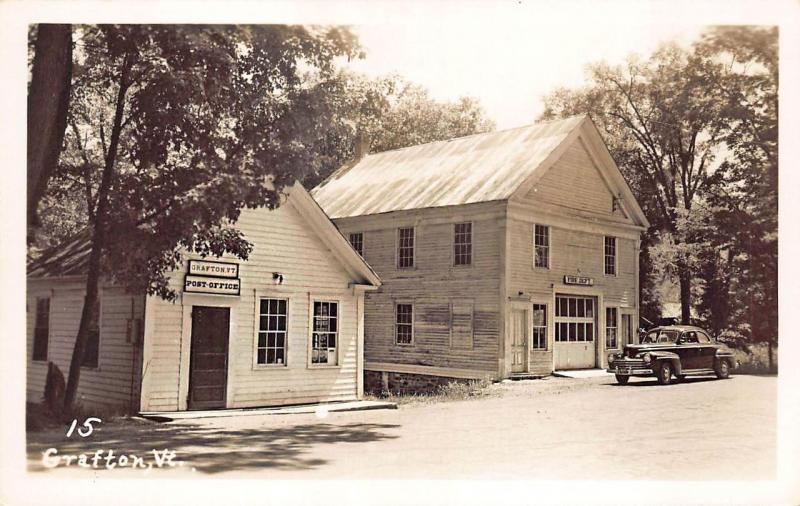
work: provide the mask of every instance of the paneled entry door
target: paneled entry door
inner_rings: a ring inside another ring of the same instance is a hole
[[[226,400],[230,309],[223,307],[194,306],[192,310],[192,321],[188,409],[209,409],[226,407]]]
[[[511,337],[511,373],[526,372],[527,344],[528,340],[527,329],[527,311],[522,309],[511,309],[511,323],[510,327]]]
[[[595,297],[558,295],[556,300],[554,326],[555,324],[555,341],[554,352],[555,370],[594,368],[596,363],[596,328],[597,306]]]

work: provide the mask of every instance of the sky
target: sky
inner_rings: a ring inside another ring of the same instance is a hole
[[[495,121],[498,129],[512,128],[533,123],[543,110],[543,97],[558,86],[574,87],[583,84],[587,64],[603,60],[613,63],[623,63],[629,54],[649,55],[660,43],[672,40],[687,45],[702,32],[702,26],[677,24],[627,23],[612,25],[601,23],[588,23],[580,28],[567,30],[559,23],[532,23],[529,17],[516,20],[505,17],[499,20],[469,18],[466,22],[390,23],[358,25],[354,28],[366,53],[366,58],[349,63],[350,68],[373,76],[396,73],[426,87],[438,100],[453,100],[461,96],[471,96],[479,99],[489,117]]]

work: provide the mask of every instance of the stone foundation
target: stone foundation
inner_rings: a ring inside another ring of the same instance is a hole
[[[411,393],[422,394],[428,394],[435,393],[441,387],[453,382],[467,383],[475,380],[418,374],[389,372],[385,373],[377,371],[364,371],[364,389],[367,394],[380,395],[389,392],[396,395],[411,394]],[[384,381],[384,375],[386,375],[386,381]]]

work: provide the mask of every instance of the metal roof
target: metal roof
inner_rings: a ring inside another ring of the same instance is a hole
[[[502,131],[479,134],[367,155],[356,163],[343,166],[311,192],[313,197],[331,218],[338,218],[413,209],[447,206],[508,199],[515,190],[535,172],[543,162],[587,116],[583,115]]]

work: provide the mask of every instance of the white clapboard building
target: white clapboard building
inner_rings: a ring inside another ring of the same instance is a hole
[[[363,392],[363,325],[364,293],[380,286],[379,278],[349,244],[305,190],[298,184],[286,189],[286,200],[278,209],[244,209],[236,226],[255,247],[246,262],[234,258],[206,259],[189,255],[182,268],[169,274],[171,286],[179,288],[177,301],[169,302],[156,297],[127,293],[123,288],[102,282],[98,318],[91,326],[90,340],[82,368],[77,400],[85,406],[104,406],[132,411],[160,412],[199,409],[258,407],[359,399]],[[83,303],[88,242],[83,237],[55,249],[29,265],[27,299],[28,316],[27,383],[28,401],[41,401],[49,362],[53,362],[67,376]]]
[[[342,167],[312,191],[315,199],[383,280],[382,288],[367,296],[365,314],[367,380],[409,386],[427,383],[430,378],[498,378],[545,375],[559,369],[605,367],[607,353],[634,339],[638,318],[638,260],[641,234],[649,224],[590,118],[581,116],[556,121],[371,154]]]

